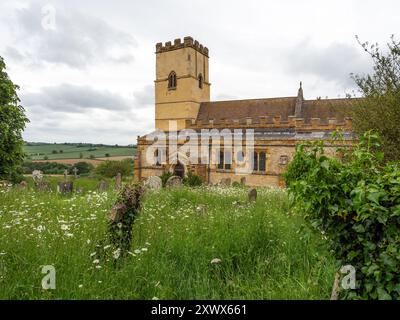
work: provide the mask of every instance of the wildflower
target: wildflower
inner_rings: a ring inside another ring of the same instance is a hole
[[[95,264],[98,264],[100,262],[99,259],[97,259],[93,260],[94,265]]]
[[[134,251],[135,254],[140,254],[141,252],[141,250],[137,249],[135,250]]]
[[[82,288],[84,286],[81,284],[77,287]]]
[[[159,298],[155,296],[151,299],[154,300],[159,300]]]
[[[119,248],[113,252],[113,255],[114,259],[118,259],[120,257],[121,249]]]
[[[96,252],[94,252],[90,254],[90,257],[92,257],[96,255]]]
[[[100,265],[96,265],[96,269],[101,269],[102,267]]]
[[[107,245],[102,248],[105,250],[111,247],[111,245]]]
[[[89,239],[85,242],[88,244],[92,243],[91,242],[91,240]]]
[[[68,230],[69,230],[69,226],[65,224],[62,224],[61,226],[61,230],[65,230],[63,231]]]
[[[149,250],[146,248],[142,248],[141,251],[144,251],[142,252],[147,251]]]
[[[218,258],[215,258],[211,260],[211,264],[217,264],[221,262],[222,260]]]

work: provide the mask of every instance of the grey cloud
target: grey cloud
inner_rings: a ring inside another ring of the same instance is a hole
[[[17,9],[16,14],[17,23],[19,27],[16,31],[17,46],[24,49],[19,51],[19,56],[26,56],[33,65],[40,65],[44,62],[58,64],[63,64],[75,68],[80,68],[101,62],[106,62],[125,63],[130,62],[134,59],[133,51],[137,44],[133,36],[128,33],[115,29],[102,19],[94,17],[63,7],[55,5],[55,30],[47,30],[42,27],[42,20],[44,17],[41,4],[36,3],[27,8],[21,9]]]
[[[286,64],[287,71],[297,74],[312,74],[323,80],[332,81],[345,86],[353,86],[353,81],[350,77],[350,73],[362,73],[368,71],[370,63],[368,61],[367,57],[363,54],[362,50],[358,50],[356,46],[352,46],[342,43],[333,43],[325,47],[316,46],[305,40],[287,51],[291,52],[287,55]]]
[[[154,86],[152,85],[147,85],[142,89],[143,90],[137,91],[133,93],[137,108],[149,107],[154,105]]]
[[[34,93],[30,92],[21,94],[22,104],[31,110],[35,110],[35,107],[43,108],[53,112],[79,113],[89,109],[100,109],[118,111],[124,110],[127,111],[131,108],[128,102],[120,96],[105,90],[97,90],[87,86],[79,86],[67,84],[61,84],[63,85],[42,88],[40,92]]]

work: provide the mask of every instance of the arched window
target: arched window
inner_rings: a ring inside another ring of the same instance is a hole
[[[259,155],[259,171],[264,172],[266,171],[266,153],[264,152],[260,152]]]
[[[203,78],[202,74],[199,74],[198,79],[198,84],[200,89],[204,88],[203,87]]]
[[[159,149],[156,149],[154,153],[155,163],[156,166],[161,166],[161,151],[160,153]]]
[[[218,169],[223,169],[224,167],[224,153],[225,152],[221,151],[219,152],[219,156]]]
[[[176,89],[177,84],[177,80],[176,73],[173,71],[169,74],[168,79],[168,89],[171,90]]]

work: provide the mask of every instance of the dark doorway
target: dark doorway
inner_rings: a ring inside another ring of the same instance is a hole
[[[174,170],[174,175],[177,176],[181,177],[182,178],[184,177],[185,169],[184,171],[184,166],[179,162],[175,165]]]

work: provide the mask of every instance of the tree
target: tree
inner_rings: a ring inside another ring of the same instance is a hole
[[[16,174],[18,166],[22,163],[24,158],[22,133],[25,128],[26,124],[29,120],[25,115],[25,110],[20,104],[20,100],[17,94],[19,87],[12,82],[6,72],[6,66],[3,58],[0,55],[0,177],[13,180],[13,176]]]
[[[386,51],[382,51],[378,44],[370,45],[368,42],[362,43],[357,39],[360,44],[367,53],[371,56],[373,64],[372,73],[367,75],[351,75],[358,87],[363,99],[356,99],[352,113],[354,129],[360,135],[369,130],[373,130],[381,136],[382,143],[379,149],[385,153],[385,161],[400,160],[400,124],[400,43],[392,36]]]

